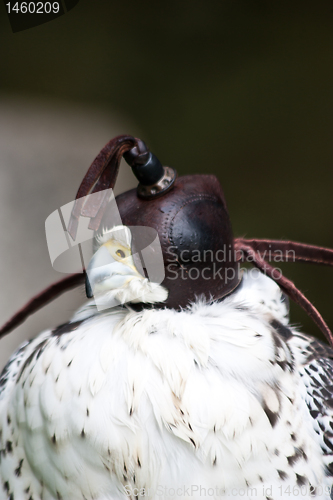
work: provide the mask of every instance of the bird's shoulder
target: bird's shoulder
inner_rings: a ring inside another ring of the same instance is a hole
[[[327,475],[333,477],[333,350],[330,346],[311,336],[295,331],[290,341],[295,356],[297,360],[298,369],[304,389],[304,397],[313,426],[318,438],[323,455]]]

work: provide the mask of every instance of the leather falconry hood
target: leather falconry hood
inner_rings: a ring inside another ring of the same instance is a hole
[[[169,292],[168,299],[162,304],[173,309],[184,308],[198,296],[203,295],[208,299],[220,299],[236,288],[240,281],[238,265],[234,258],[234,249],[231,225],[222,190],[217,178],[212,175],[189,175],[176,178],[171,190],[162,196],[147,200],[139,197],[136,188],[117,197],[116,200],[123,224],[129,226],[145,226],[152,227],[157,231],[162,249],[165,271],[165,278],[162,284]],[[106,217],[104,226],[108,227]]]
[[[130,190],[116,197],[116,202],[123,225],[152,227],[158,233],[163,255],[165,274],[162,284],[168,291],[168,299],[157,306],[177,309],[185,307],[198,296],[204,296],[209,300],[220,300],[235,290],[241,283],[240,263],[246,260],[273,279],[285,293],[303,308],[333,345],[332,333],[320,314],[310,301],[297,289],[295,285],[267,262],[265,258],[284,257],[285,261],[292,260],[329,265],[333,265],[333,249],[326,248],[289,241],[233,238],[231,224],[222,188],[217,178],[212,175],[190,175],[178,177],[174,169],[162,165],[155,155],[151,153],[142,140],[122,134],[108,142],[90,166],[79,188],[67,231],[75,241],[80,216],[90,218],[89,227],[97,235],[104,229],[112,229],[113,221],[112,214],[108,207],[107,190],[115,185],[122,156],[131,167],[139,182],[137,189]],[[52,285],[31,300],[0,329],[0,337],[5,335],[25,320],[28,316],[65,291],[84,283],[85,275],[81,273],[68,276]],[[86,196],[94,193],[100,193],[92,198]]]

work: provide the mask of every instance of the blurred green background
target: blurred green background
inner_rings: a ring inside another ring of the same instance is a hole
[[[107,112],[120,114],[136,125],[131,130],[118,130],[135,135],[137,126],[142,137],[164,163],[174,166],[180,174],[197,173],[215,173],[221,181],[229,207],[235,235],[250,237],[284,238],[333,247],[333,143],[333,2],[324,0],[261,0],[222,0],[218,2],[197,1],[140,2],[129,0],[124,2],[80,0],[79,4],[67,14],[51,22],[13,35],[3,6],[1,10],[1,69],[0,92],[5,95],[17,95],[99,107]],[[333,310],[331,288],[333,269],[303,264],[286,264],[283,270],[315,304],[333,329]],[[297,306],[292,306],[292,321],[310,333],[318,334],[316,327]]]

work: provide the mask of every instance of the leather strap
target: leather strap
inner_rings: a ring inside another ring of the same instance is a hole
[[[4,337],[5,335],[9,333],[25,321],[28,317],[65,292],[84,283],[85,277],[85,273],[76,273],[68,276],[54,283],[35,296],[10,318],[0,329],[0,338]]]
[[[106,190],[114,187],[118,174],[120,162],[123,154],[133,148],[136,144],[138,140],[131,136],[121,135],[109,141],[97,156],[89,168],[81,183],[76,196],[76,199],[68,226],[68,231],[74,241],[75,240],[80,216],[88,217],[92,218],[89,224],[90,229],[97,230],[99,226],[108,201]],[[100,194],[85,200],[84,197],[93,193],[98,193]]]
[[[299,261],[333,266],[333,249],[295,242],[293,241],[287,241],[264,239],[252,239],[236,238],[235,243],[240,249],[242,246],[251,247],[256,252],[265,260],[274,260],[278,257],[284,257],[284,262]]]

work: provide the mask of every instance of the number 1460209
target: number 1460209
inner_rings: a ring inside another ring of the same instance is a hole
[[[29,1],[31,2],[8,2],[6,5],[8,14],[16,13],[19,14],[55,14],[59,13],[60,7],[60,3],[56,1],[54,2],[35,2]]]

